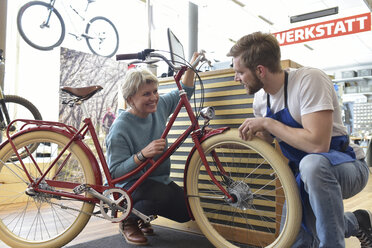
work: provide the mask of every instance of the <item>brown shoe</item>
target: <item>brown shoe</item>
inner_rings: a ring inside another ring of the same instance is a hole
[[[127,219],[122,222],[119,223],[119,230],[124,237],[127,243],[135,245],[147,245],[148,243],[147,239],[139,228],[137,223],[135,220],[131,219]]]
[[[150,223],[146,223],[142,220],[140,219],[138,222],[138,226],[142,232],[145,236],[150,236],[154,235],[154,231]]]

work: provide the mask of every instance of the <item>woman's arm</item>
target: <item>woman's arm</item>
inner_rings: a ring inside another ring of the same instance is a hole
[[[191,69],[189,68],[186,72],[183,77],[182,83],[186,86],[191,88],[194,87],[194,78],[195,72]],[[192,64],[196,59],[199,55],[200,54],[195,52],[193,55],[192,60],[191,58],[190,64]]]

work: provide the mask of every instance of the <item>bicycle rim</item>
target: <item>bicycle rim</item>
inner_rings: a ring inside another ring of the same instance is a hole
[[[293,174],[280,156],[273,147],[261,140],[256,139],[247,143],[239,138],[237,130],[229,130],[223,134],[214,136],[206,140],[202,145],[214,175],[221,184],[237,201],[230,203],[224,199],[224,195],[211,180],[202,164],[199,154],[195,152],[190,162],[190,167],[187,173],[187,193],[191,209],[197,223],[204,234],[216,247],[290,247],[297,235],[300,226],[302,211],[298,190]],[[215,167],[216,161],[211,154],[215,151],[219,160],[228,176],[228,180],[222,178]],[[282,212],[284,203],[286,201],[286,211]]]
[[[73,239],[84,227],[88,221],[95,205],[71,199],[53,197],[49,194],[35,193],[34,197],[26,194],[29,181],[19,162],[5,162],[13,155],[13,151],[9,143],[0,150],[0,179],[1,183],[0,192],[0,239],[11,247],[36,247],[40,248],[53,247],[61,247]],[[19,136],[13,140],[17,148],[21,150],[33,143],[40,144],[31,156],[27,156],[23,161],[32,178],[39,178],[40,174],[36,168],[35,162],[41,171],[45,171],[60,150],[70,140],[64,135],[47,131],[33,131]],[[84,183],[95,184],[95,179],[88,158],[82,149],[77,144],[73,144],[46,177],[46,179],[53,179],[64,182]],[[71,189],[54,188],[42,183],[40,187],[50,190],[60,190],[71,193]],[[63,164],[62,170],[57,169]]]
[[[25,99],[21,97],[14,95],[5,95],[4,97],[5,107],[9,117],[10,121],[18,119],[22,119],[41,120],[42,116],[38,110],[32,103]],[[10,128],[10,135],[14,134],[14,133],[18,132],[21,124],[17,123],[13,123],[15,124]],[[3,140],[7,139],[6,131],[6,127],[1,130],[1,139]],[[36,143],[31,145],[29,149],[32,153],[36,149],[38,144]],[[18,159],[15,155],[9,158],[11,161],[15,161]],[[24,152],[19,155],[23,158],[27,155]],[[3,109],[4,118],[5,116],[5,109]],[[8,122],[6,126],[9,124]]]
[[[97,55],[107,57],[111,57],[116,54],[119,44],[119,37],[118,32],[116,28],[112,22],[108,19],[104,17],[98,16],[90,20],[86,27],[86,41],[88,46],[92,53]]]
[[[17,20],[17,24],[18,30],[22,38],[31,46],[37,49],[42,50],[50,50],[58,46],[63,42],[65,35],[65,25],[63,20],[60,14],[57,10],[47,3],[39,1],[33,1],[28,3],[27,3],[21,7],[18,13]]]

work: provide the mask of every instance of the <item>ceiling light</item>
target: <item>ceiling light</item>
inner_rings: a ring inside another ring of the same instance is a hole
[[[246,5],[241,2],[237,0],[230,0],[241,7],[246,7],[244,6]]]
[[[258,17],[270,25],[274,25],[274,23],[264,17],[260,15],[258,15]]]
[[[305,47],[310,50],[315,50],[313,48],[306,44],[304,44]]]
[[[371,12],[372,10],[372,0],[364,0],[365,3],[370,10]]]
[[[290,23],[293,23],[308,20],[326,16],[333,15],[338,13],[338,7],[335,7],[331,8],[318,11],[308,13],[299,15],[293,16],[290,17]]]
[[[233,43],[236,43],[238,41],[231,39],[233,38],[228,38],[229,41]]]

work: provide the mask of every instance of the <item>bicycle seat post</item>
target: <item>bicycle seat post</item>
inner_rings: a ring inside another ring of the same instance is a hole
[[[80,105],[81,108],[83,113],[83,117],[85,118],[90,117],[89,115],[86,107],[84,101],[82,101]]]

